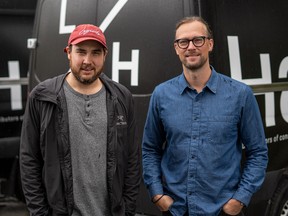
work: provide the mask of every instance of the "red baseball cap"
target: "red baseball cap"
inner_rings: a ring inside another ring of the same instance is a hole
[[[106,39],[101,29],[98,27],[94,25],[90,24],[81,24],[76,27],[70,35],[68,42],[68,46],[73,45],[75,45],[81,42],[88,40],[94,40],[98,42],[102,45],[107,49],[106,40]],[[66,53],[66,48],[64,50]]]

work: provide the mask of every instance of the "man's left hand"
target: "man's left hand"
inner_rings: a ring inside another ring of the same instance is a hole
[[[243,207],[243,204],[239,201],[235,199],[231,199],[223,206],[223,210],[226,214],[231,215],[238,215],[241,211]]]

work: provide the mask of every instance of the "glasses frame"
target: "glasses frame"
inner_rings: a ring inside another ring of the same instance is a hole
[[[210,37],[203,36],[199,36],[195,37],[191,39],[178,39],[173,42],[177,44],[179,48],[183,49],[187,49],[189,47],[190,43],[191,42],[192,42],[194,46],[198,48],[203,46],[205,44],[206,40],[206,39],[210,39]],[[199,38],[203,39],[203,44],[199,45],[201,46],[195,44],[195,40],[197,39],[201,39]],[[184,41],[188,41],[187,46],[183,47],[182,45],[182,48],[179,44],[179,43],[181,40]]]

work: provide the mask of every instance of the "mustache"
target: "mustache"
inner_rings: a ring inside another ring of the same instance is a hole
[[[95,67],[91,65],[82,65],[81,68],[81,70],[95,70]]]
[[[187,51],[185,54],[186,57],[193,56],[198,56],[201,55],[197,52],[193,51]]]

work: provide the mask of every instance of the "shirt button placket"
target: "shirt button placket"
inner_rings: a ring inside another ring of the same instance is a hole
[[[192,100],[192,118],[191,126],[192,124],[190,151],[189,165],[188,190],[188,201],[189,209],[193,211],[196,207],[195,203],[197,202],[197,155],[199,144],[200,139],[199,135],[200,131],[200,120],[199,118],[201,109],[201,105],[197,97],[199,95],[198,94],[194,100]]]
[[[197,193],[196,189],[197,181],[197,155],[200,137],[199,138],[200,123],[199,119],[200,113],[200,103],[197,99],[193,99],[192,102],[192,116],[191,121],[192,119],[191,125],[192,125],[191,129],[191,133],[190,154],[189,161],[188,188],[187,186],[188,201],[189,209],[195,209],[195,204],[197,201]]]

